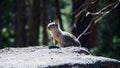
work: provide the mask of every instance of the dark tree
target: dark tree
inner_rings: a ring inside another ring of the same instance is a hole
[[[73,5],[72,9],[73,7],[73,9],[72,13],[73,11],[72,20],[73,18],[72,22],[73,28],[72,29],[72,33],[77,37],[83,32],[91,21],[92,20],[92,16],[86,16],[87,11],[86,10],[86,9],[92,12],[95,12],[96,8],[95,10],[94,7],[91,5],[90,4],[92,0],[72,0]],[[97,25],[96,27],[93,28],[96,29],[95,31],[94,29],[94,32],[83,36],[79,39],[81,43],[82,46],[85,47],[89,48],[93,47],[96,43],[92,43],[94,42],[95,42],[95,41],[97,37],[96,38],[97,34]],[[93,32],[91,31],[93,30],[90,31],[90,27],[88,31],[89,32]],[[96,36],[92,36],[92,34],[94,35]]]
[[[2,48],[2,22],[3,24],[2,16],[3,12],[2,8],[2,4],[3,0],[0,0],[0,48]]]
[[[40,19],[40,1],[42,0],[32,0],[31,8],[30,17],[29,21],[30,20],[28,23],[28,35],[29,33],[28,40],[28,46],[38,46],[39,44],[39,33]]]
[[[61,16],[60,7],[59,2],[60,4],[59,0],[55,0],[55,5],[57,18],[58,18],[60,22],[60,26],[63,31],[63,26]]]
[[[103,56],[113,58],[119,59],[120,61],[120,51],[119,53],[120,47],[120,40],[119,42],[120,36],[120,28],[119,30],[120,24],[120,1],[116,0],[108,0],[103,4],[105,5],[109,3],[110,4],[116,3],[114,4],[116,4],[114,10],[113,10],[105,17],[104,22],[103,20],[101,24],[100,22],[100,30],[99,45],[101,46],[98,46],[94,53],[95,53],[95,55]],[[101,3],[105,2],[103,1],[105,0],[99,0],[102,1]],[[102,4],[101,8],[103,6]]]
[[[21,47],[26,46],[26,29],[25,28],[26,22],[25,18],[26,14],[26,8],[25,1],[27,0],[16,0],[16,18],[15,16],[16,20],[14,26],[15,24],[15,42],[14,46],[19,47],[20,47],[23,46]]]
[[[91,26],[90,32],[89,36],[90,34],[88,41],[90,45],[89,48],[93,48],[97,46],[98,40],[98,31],[99,23],[98,21],[95,25],[94,23],[94,26]],[[90,5],[90,8],[88,10],[92,12],[96,12],[97,11],[99,7],[98,2],[99,4],[99,0],[97,0],[97,1],[94,5]]]
[[[48,44],[48,40],[47,27],[48,20],[47,7],[47,0],[43,0],[43,24],[42,22],[43,30],[43,45],[47,45]]]

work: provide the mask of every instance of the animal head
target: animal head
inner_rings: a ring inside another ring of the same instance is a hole
[[[50,31],[55,31],[59,29],[59,20],[57,19],[53,22],[48,24],[48,26],[47,26]]]

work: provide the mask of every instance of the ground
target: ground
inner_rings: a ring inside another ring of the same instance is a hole
[[[39,46],[35,46],[33,47],[17,48],[10,48],[0,49],[0,68],[44,68],[42,67],[49,68],[74,68],[72,67],[77,68],[81,67],[84,68],[120,68],[120,61],[115,59],[113,59],[102,57],[94,56],[88,53],[89,52],[85,49],[80,47],[74,47],[58,48],[50,49],[46,46],[47,47]]]

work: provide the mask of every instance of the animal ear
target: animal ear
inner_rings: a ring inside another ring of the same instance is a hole
[[[59,20],[57,18],[55,21],[55,24],[59,24]]]

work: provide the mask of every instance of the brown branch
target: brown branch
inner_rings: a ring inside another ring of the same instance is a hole
[[[120,1],[120,0],[119,1],[117,0],[117,1],[105,7],[99,11],[95,13],[88,12],[86,15],[87,17],[90,13],[90,15],[96,15],[90,22],[88,26],[86,28],[77,38],[78,39],[86,33],[91,26],[95,24],[99,21],[106,15],[115,8],[119,5]],[[109,8],[111,9],[107,10]],[[113,7],[111,8],[109,7]],[[106,11],[105,12],[105,10],[106,10]],[[88,13],[89,13],[89,14],[88,15]]]
[[[104,14],[105,12],[105,14],[111,11],[119,5],[120,1],[116,0],[118,1],[116,1],[113,3],[108,5],[102,9],[97,12],[93,13],[91,12],[87,12],[86,16],[90,14],[91,15],[97,15]],[[112,8],[111,9],[111,7],[112,7]]]
[[[120,1],[117,1],[105,7],[101,10],[100,9],[100,13],[97,17],[96,15],[95,21],[95,24],[99,21],[106,15],[109,13],[119,5]],[[110,8],[111,6],[112,8],[106,11],[103,10],[106,10],[108,8]],[[103,11],[105,12],[102,12]]]
[[[77,38],[78,39],[85,34],[86,34],[86,33],[88,30],[92,25],[94,21],[93,19],[92,19],[89,24],[86,28]]]
[[[78,10],[76,10],[76,12],[73,13],[73,14],[76,14],[75,16],[75,20],[74,20],[74,26],[78,20],[79,16],[81,15],[81,13],[83,13],[84,11],[87,11],[88,7],[90,6],[92,2],[95,0],[85,0],[84,3],[78,8]],[[76,14],[77,13],[77,14]]]
[[[78,18],[82,12],[86,11],[91,3],[93,1],[91,0],[85,0],[85,2],[80,6],[79,11],[75,16],[75,18]]]
[[[89,0],[85,0],[83,4],[78,8],[79,9],[72,13],[75,14],[79,12],[81,13],[81,9],[83,13],[83,8],[84,10],[88,8],[86,8],[87,6],[85,5],[90,5],[90,2],[92,4],[96,2],[97,1]]]

